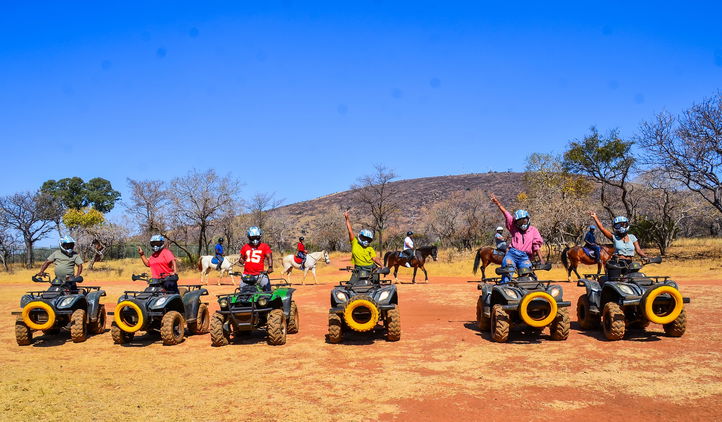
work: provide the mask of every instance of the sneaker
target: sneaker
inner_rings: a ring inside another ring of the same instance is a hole
[[[410,268],[411,266],[409,262],[407,262],[406,261],[405,266]]]

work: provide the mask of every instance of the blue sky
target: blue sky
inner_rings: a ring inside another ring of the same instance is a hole
[[[125,195],[127,177],[171,179],[193,168],[231,174],[245,183],[244,193],[273,192],[290,203],[345,189],[379,162],[393,168],[404,178],[512,169],[520,171],[529,152],[561,152],[569,140],[583,136],[592,124],[604,131],[615,127],[629,137],[641,121],[662,110],[679,111],[719,89],[722,78],[722,7],[719,2],[597,2],[485,4],[481,2],[294,2],[173,2],[49,2],[4,4],[0,20],[0,140],[4,146],[0,159],[5,175],[0,194],[35,189],[45,180],[74,176],[107,178]]]

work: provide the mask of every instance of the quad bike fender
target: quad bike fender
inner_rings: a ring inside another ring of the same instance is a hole
[[[524,294],[517,289],[509,285],[497,285],[492,288],[490,301],[490,305],[500,304],[504,307],[509,307],[509,309],[504,310],[516,310]]]
[[[187,321],[192,321],[196,319],[197,315],[201,302],[200,296],[207,295],[208,293],[206,289],[199,289],[197,290],[190,291],[184,294],[181,301],[182,303],[184,312],[178,311],[182,313]]]
[[[106,292],[102,290],[90,292],[86,295],[87,305],[87,315],[91,321],[96,321],[99,316],[98,314],[100,306],[100,297],[106,296]]]
[[[25,295],[23,295],[20,300],[20,305],[21,309],[23,307],[33,300],[33,298],[31,295],[27,294]]]
[[[164,314],[170,311],[176,311],[180,313],[185,316],[185,306],[184,301],[179,294],[174,294],[169,296],[167,300],[160,306],[156,305],[154,306],[149,303],[149,309],[156,311],[162,309]],[[159,302],[155,302],[156,304]]]
[[[606,282],[602,289],[600,305],[602,306],[610,301],[618,304],[623,307],[639,305],[641,301],[642,295],[634,285],[624,283]]]

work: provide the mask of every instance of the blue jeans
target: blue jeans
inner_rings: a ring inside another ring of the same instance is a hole
[[[530,259],[527,253],[523,252],[511,247],[507,252],[503,259],[503,267],[508,268],[531,268],[532,264]],[[513,273],[502,275],[501,283],[508,283],[510,280]]]
[[[599,245],[595,244],[590,244],[588,243],[584,246],[587,248],[594,251],[595,253],[595,262],[599,262],[601,257],[601,249]]]

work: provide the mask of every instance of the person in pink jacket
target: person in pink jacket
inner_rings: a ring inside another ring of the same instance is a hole
[[[541,257],[540,249],[544,242],[539,232],[536,227],[530,225],[530,217],[528,212],[522,209],[516,210],[513,215],[503,206],[493,193],[489,195],[491,200],[499,209],[505,217],[505,223],[506,227],[510,233],[511,238],[510,245],[502,261],[504,267],[519,268],[532,268],[532,259],[536,256],[540,263],[545,264],[542,255]],[[511,279],[511,274],[502,276],[502,284],[507,282]]]

